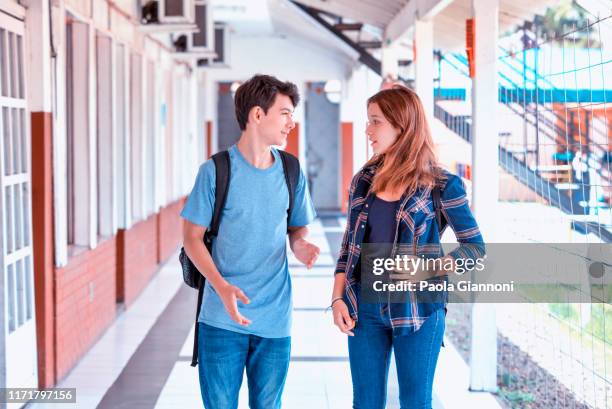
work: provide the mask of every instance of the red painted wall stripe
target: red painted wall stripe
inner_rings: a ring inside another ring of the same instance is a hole
[[[52,189],[53,176],[52,153],[52,114],[47,112],[32,112],[31,117],[31,167],[33,250],[34,283],[38,361],[38,383],[41,388],[51,387],[56,383],[55,372],[56,361],[54,339],[55,341],[54,266],[53,202]]]
[[[213,155],[212,148],[212,121],[206,121],[206,136],[205,134],[206,142],[206,157],[209,158]]]
[[[299,158],[299,123],[296,122],[294,129],[292,129],[287,138],[287,143],[285,149],[288,152]]]
[[[342,154],[341,158],[342,160],[341,167],[342,171],[341,184],[340,188],[342,193],[342,201],[341,208],[343,212],[347,212],[348,198],[348,189],[352,179],[353,173],[353,122],[341,122],[341,138]]]

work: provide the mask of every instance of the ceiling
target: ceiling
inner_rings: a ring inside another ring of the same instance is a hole
[[[423,4],[424,0],[297,0],[297,2],[313,8],[375,27],[384,31],[397,15],[411,2],[418,1]],[[456,0],[443,2],[448,4],[433,18],[434,24],[434,47],[448,51],[458,51],[465,48],[465,20],[471,17],[471,6],[472,0]],[[512,29],[526,20],[531,20],[536,14],[544,12],[549,5],[556,4],[555,0],[499,0],[499,32],[503,33]],[[404,39],[411,44],[410,27],[406,27]],[[436,4],[436,0],[430,0],[428,4]]]

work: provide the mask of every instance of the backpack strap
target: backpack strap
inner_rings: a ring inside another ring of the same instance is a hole
[[[214,212],[212,218],[210,229],[205,233],[204,241],[208,249],[212,253],[212,238],[217,236],[221,218],[222,210],[225,204],[229,187],[229,182],[231,174],[231,170],[228,151],[224,150],[212,156],[215,166],[215,197]],[[202,277],[198,291],[198,297],[196,310],[195,327],[194,341],[191,365],[194,368],[198,363],[198,335],[199,331],[198,320],[200,314],[201,306],[205,284],[205,279]]]
[[[289,205],[287,213],[287,226],[289,226],[294,204],[295,194],[295,190],[297,187],[300,175],[300,169],[299,160],[293,155],[283,150],[278,150],[281,158],[286,182],[289,194]]]
[[[214,237],[218,234],[218,230],[220,223],[222,210],[226,201],[229,188],[229,182],[231,174],[231,170],[229,156],[229,152],[226,150],[219,152],[212,156],[215,166],[216,175],[215,186],[215,202],[214,211],[211,222],[210,235]]]

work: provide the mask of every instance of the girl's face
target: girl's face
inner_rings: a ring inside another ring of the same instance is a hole
[[[399,135],[400,130],[393,127],[389,121],[384,116],[377,103],[370,103],[367,109],[368,120],[366,128],[366,134],[369,140],[374,153],[377,154],[382,154],[393,144]]]

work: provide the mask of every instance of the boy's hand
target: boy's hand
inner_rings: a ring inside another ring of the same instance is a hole
[[[216,290],[223,303],[226,310],[234,322],[244,326],[248,325],[252,322],[238,311],[237,300],[241,300],[244,304],[248,304],[251,302],[241,289],[228,283],[227,283]]]
[[[317,259],[320,252],[320,249],[315,245],[302,238],[295,240],[292,248],[293,252],[298,260],[304,264],[305,264],[308,269],[312,267]]]

